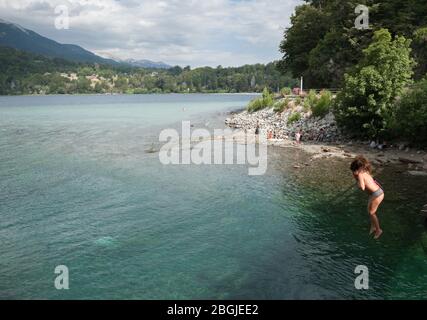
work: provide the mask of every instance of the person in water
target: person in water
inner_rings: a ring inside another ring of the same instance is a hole
[[[372,167],[370,163],[366,158],[362,156],[358,156],[351,164],[350,168],[357,182],[359,187],[362,191],[366,191],[370,195],[368,205],[368,213],[370,214],[371,224],[370,234],[374,233],[374,239],[378,239],[382,235],[383,231],[380,227],[379,221],[377,215],[377,211],[379,206],[384,199],[384,192],[381,186],[371,175],[372,171]]]

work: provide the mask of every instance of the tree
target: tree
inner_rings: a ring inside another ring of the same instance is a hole
[[[180,75],[183,71],[183,69],[179,66],[174,66],[176,67],[171,67],[173,68],[168,69],[168,71],[171,75],[176,76]]]
[[[114,82],[114,86],[117,91],[123,93],[124,91],[125,93],[128,88],[128,79],[124,76],[119,76]]]
[[[342,32],[338,29],[333,29],[325,35],[325,36],[309,54],[309,68],[312,82],[316,88],[337,88],[341,87],[344,79],[344,75],[346,71],[357,63],[361,57],[361,51],[364,46],[360,46],[360,41],[349,42],[349,35]]]
[[[396,104],[394,127],[396,137],[407,139],[418,144],[427,145],[427,77],[415,85],[415,87],[404,94],[400,100]]]
[[[418,29],[414,33],[414,37],[413,46],[414,57],[417,63],[415,71],[415,79],[419,79],[423,77],[427,72],[427,27]]]
[[[274,103],[274,97],[267,88],[264,88],[263,92],[261,97],[255,99],[250,102],[247,108],[249,112],[255,112],[265,108],[272,107]]]
[[[384,29],[375,32],[371,43],[368,48],[363,51],[364,57],[352,73],[346,74],[344,87],[336,99],[335,114],[338,124],[355,135],[373,138],[383,135],[390,127],[393,117],[393,105],[396,99],[403,91],[406,86],[411,82],[412,70],[414,62],[410,55],[411,51],[410,47],[411,41],[399,36],[393,40],[389,31]]]
[[[291,18],[291,27],[285,31],[284,38],[280,45],[280,50],[283,54],[283,57],[278,66],[279,69],[284,73],[291,70],[293,76],[296,77],[304,76],[309,82],[306,84],[311,85],[310,81],[309,56],[310,52],[314,49],[327,32],[327,16],[321,10],[310,5],[303,5],[296,8],[296,12]]]
[[[414,34],[415,30],[427,27],[427,1],[420,0],[305,0],[306,4],[297,8],[291,19],[291,26],[286,30],[279,49],[284,54],[279,66],[282,72],[291,71],[294,78],[304,76],[306,85],[312,88],[335,87],[341,88],[344,80],[344,74],[349,72],[359,61],[363,55],[363,50],[367,48],[374,32],[383,28],[388,29],[393,36],[399,35],[408,38],[417,37],[420,33]],[[419,80],[424,74],[424,67],[427,63],[425,42],[421,37],[421,42],[413,41],[414,56],[418,64],[415,76]],[[369,30],[358,30],[354,24],[358,15],[354,9],[359,5],[366,5],[369,10]]]
[[[427,25],[427,2],[423,0],[407,0],[403,1],[399,0],[370,0],[370,2],[377,7],[377,10],[373,11],[371,15],[371,21],[376,24],[375,28],[387,27],[393,35],[403,35],[407,37],[411,37],[414,31],[420,27]]]
[[[293,86],[296,82],[289,73],[281,74],[276,67],[276,63],[249,65],[235,68],[231,67],[226,68],[220,67],[212,68],[208,67],[196,68],[192,70],[188,67],[184,69],[177,67],[170,69],[154,69],[131,68],[119,66],[99,65],[95,70],[92,64],[68,62],[64,60],[48,58],[5,47],[0,47],[0,94],[63,93],[89,93],[120,92],[126,93],[175,92],[246,92],[250,91],[261,92],[264,87],[274,89],[286,86]],[[88,76],[95,76],[102,82],[88,80]]]
[[[78,93],[89,93],[91,90],[91,81],[87,79],[84,77],[79,77],[76,84],[76,89]]]

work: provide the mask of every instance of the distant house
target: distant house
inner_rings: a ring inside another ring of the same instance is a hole
[[[296,87],[292,89],[293,94],[295,95],[299,95],[301,90],[300,88]]]
[[[60,76],[68,79],[71,81],[78,80],[78,77],[76,73],[72,73],[69,75],[66,73],[61,73]]]
[[[98,77],[97,75],[93,75],[89,76],[86,76],[86,79],[89,80],[90,80],[91,84],[90,86],[93,88],[95,87],[97,83],[101,82],[101,81]]]

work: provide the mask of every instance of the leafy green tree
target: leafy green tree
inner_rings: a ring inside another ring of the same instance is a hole
[[[255,112],[268,107],[272,107],[274,103],[274,97],[272,93],[267,89],[269,88],[264,88],[263,92],[261,97],[253,100],[249,103],[248,108],[247,108],[249,112]]]
[[[279,101],[275,103],[273,108],[275,112],[281,113],[288,108],[290,101],[289,97],[284,99],[280,100]]]
[[[304,76],[306,85],[312,88],[341,88],[344,81],[344,74],[349,72],[359,61],[363,55],[363,50],[367,48],[374,32],[384,28],[388,29],[393,36],[400,35],[408,39],[420,36],[416,31],[427,26],[427,1],[413,0],[402,1],[398,0],[305,0],[306,4],[297,8],[291,20],[291,25],[285,32],[280,48],[284,55],[278,66],[282,72],[291,71],[293,77]],[[422,36],[413,42],[414,56],[418,64],[415,76],[419,80],[425,73],[425,67],[427,63],[425,38]],[[366,5],[369,9],[369,30],[359,30],[353,25],[357,16],[354,9],[359,5]]]
[[[85,76],[89,76],[94,74],[95,72],[96,74],[96,70],[94,70],[94,68],[86,66],[81,68],[80,69],[78,72],[80,75]]]
[[[104,81],[100,81],[95,84],[93,91],[96,93],[104,93],[109,92],[109,88],[108,84]]]
[[[124,76],[119,76],[114,82],[114,86],[117,91],[123,93],[128,89],[128,79]]]
[[[366,0],[330,0],[328,1],[305,1],[310,4],[298,8],[291,20],[291,27],[286,30],[280,48],[284,55],[278,67],[283,71],[290,70],[294,77],[304,76],[306,85],[312,88],[331,87],[337,87],[341,85],[344,74],[348,68],[356,64],[361,55],[361,51],[366,47],[367,38],[371,31],[362,31],[355,28],[354,23],[357,16],[354,11],[357,5],[366,3]]]
[[[296,112],[292,114],[291,114],[288,119],[287,124],[288,122],[288,125],[292,124],[300,120],[301,120],[302,116],[300,112]]]
[[[84,77],[79,77],[79,78],[76,83],[76,89],[78,93],[90,93],[91,91],[91,84],[90,80],[89,80]]]
[[[309,64],[309,57],[310,53],[318,44],[325,35],[328,29],[327,15],[320,9],[310,5],[297,6],[295,14],[291,18],[291,27],[286,30],[283,40],[280,45],[280,50],[284,55],[278,66],[282,72],[291,71],[294,77],[304,76],[307,80],[307,85],[313,85]]]
[[[427,2],[422,0],[407,0],[403,1],[399,0],[371,0],[369,1],[376,9],[371,12],[371,20],[375,28],[388,28],[393,35],[402,35],[406,37],[411,37],[414,31],[420,27],[427,25]]]
[[[389,30],[383,29],[375,32],[372,42],[364,52],[364,57],[352,73],[346,74],[344,87],[336,99],[335,114],[338,124],[356,135],[375,138],[385,133],[390,127],[392,120],[392,111],[395,100],[403,91],[406,86],[411,82],[412,70],[414,62],[410,55],[410,41],[399,35],[393,40]]]
[[[315,90],[310,90],[307,96],[305,97],[304,102],[304,106],[305,110],[312,110],[315,106],[318,100],[317,94]]]
[[[262,92],[265,86],[275,91],[280,87],[296,85],[296,81],[289,72],[282,74],[276,67],[277,63],[249,65],[235,68],[225,68],[221,67],[213,68],[208,67],[192,69],[176,67],[169,70],[159,69],[158,70],[104,65],[95,65],[88,63],[76,63],[58,59],[52,59],[0,46],[0,94],[65,93],[91,93],[116,92],[135,93],[138,88],[137,93],[165,92]],[[95,75],[103,82],[92,87],[85,77]],[[67,80],[68,77],[73,78],[75,73],[80,80]]]
[[[177,66],[173,67],[169,69],[168,68],[168,73],[174,76],[178,76],[179,75],[183,72],[183,68],[180,67],[180,66]]]
[[[285,87],[280,90],[280,94],[284,97],[288,95],[291,95],[292,93],[292,89],[288,87]]]
[[[329,113],[332,106],[333,100],[332,94],[329,90],[325,90],[320,93],[320,97],[317,100],[315,104],[312,108],[312,113],[314,117],[318,117],[322,118],[326,116]]]
[[[412,89],[407,91],[396,104],[396,107],[393,127],[395,136],[401,139],[406,139],[412,142],[422,145],[427,145],[427,77],[418,83]]]
[[[422,28],[418,29],[414,32],[414,39],[412,49],[413,47],[414,57],[417,62],[415,73],[415,79],[419,79],[423,77],[427,72],[427,27]]]

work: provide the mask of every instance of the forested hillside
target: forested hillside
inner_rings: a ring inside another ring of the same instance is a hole
[[[393,37],[399,35],[411,40],[412,55],[417,63],[414,70],[415,80],[423,77],[427,71],[427,1],[419,0],[305,0],[306,4],[298,7],[291,19],[291,26],[286,31],[280,49],[283,54],[283,58],[280,63],[280,68],[285,72],[291,71],[294,77],[304,76],[307,86],[311,88],[320,88],[324,87],[335,88],[342,87],[345,73],[350,71],[352,67],[356,65],[363,55],[363,50],[368,47],[375,31],[384,28],[389,30]],[[360,30],[355,27],[355,21],[359,14],[355,13],[355,8],[359,5],[366,5],[369,9],[369,30]]]
[[[250,65],[234,68],[224,68],[220,66],[213,68],[207,67],[192,69],[188,67],[182,68],[177,66],[169,69],[147,69],[127,66],[117,66],[83,63],[74,63],[66,60],[49,58],[20,51],[12,48],[0,47],[0,94],[63,94],[86,93],[168,93],[175,92],[179,93],[204,92],[261,92],[266,86],[273,90],[286,86],[294,86],[298,83],[288,74],[281,74],[275,63]]]

